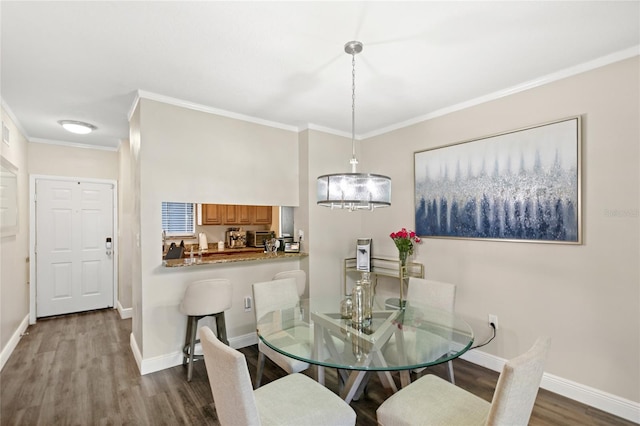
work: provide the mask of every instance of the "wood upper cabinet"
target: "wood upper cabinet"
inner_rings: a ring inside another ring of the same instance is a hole
[[[271,224],[272,220],[272,206],[255,206],[255,210],[253,218],[253,224]]]
[[[240,225],[263,224],[271,225],[272,220],[272,206],[266,206],[232,205],[208,204],[202,204],[202,225]]]
[[[212,204],[203,204],[201,209],[202,215],[202,225],[222,225],[224,222],[224,205]]]
[[[241,205],[225,205],[225,217],[224,224],[243,224],[247,225],[252,223],[251,206]]]

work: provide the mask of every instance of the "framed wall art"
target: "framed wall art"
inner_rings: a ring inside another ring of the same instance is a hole
[[[14,235],[18,232],[18,202],[17,179],[18,169],[13,164],[3,157],[0,157],[0,232],[2,237]]]
[[[482,239],[508,241],[582,244],[581,219],[581,118],[577,116],[569,118],[446,146],[414,153],[415,222],[417,235],[424,237]]]

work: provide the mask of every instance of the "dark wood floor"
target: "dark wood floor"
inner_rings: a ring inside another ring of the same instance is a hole
[[[129,346],[131,320],[121,320],[114,310],[104,310],[38,321],[21,340],[0,374],[0,425],[174,425],[179,424],[202,425],[218,425],[217,419],[205,369],[204,362],[195,362],[192,382],[188,383],[182,366],[140,376]],[[530,425],[634,425],[629,422],[541,389],[531,419]],[[497,373],[458,359],[454,364],[457,384],[489,401],[497,380]],[[351,404],[357,413],[357,425],[376,425],[375,411],[382,401],[388,396],[374,376],[366,396]],[[253,346],[240,350],[246,355],[252,379],[256,371],[257,347]],[[267,360],[263,383],[274,380],[284,374]],[[336,374],[328,370],[327,386],[337,391]],[[428,371],[446,378],[446,367],[434,368]]]

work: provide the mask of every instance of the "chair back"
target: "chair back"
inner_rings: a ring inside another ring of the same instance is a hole
[[[206,279],[193,282],[187,288],[180,306],[180,311],[184,314],[190,316],[204,316],[225,311],[231,308],[232,302],[232,289],[230,280],[226,279]]]
[[[528,424],[539,388],[550,343],[550,337],[540,337],[529,351],[507,362],[504,367],[499,377],[494,394],[486,425],[490,426],[505,425],[524,425]]]
[[[453,312],[455,307],[455,302],[456,286],[453,284],[431,280],[427,280],[410,276],[409,281],[407,295],[407,300],[410,305],[418,305],[434,307],[449,312]]]
[[[271,311],[275,311],[284,309],[295,308],[299,301],[297,285],[295,278],[287,278],[256,283],[253,284],[253,290],[256,319],[259,320],[267,313]]]
[[[246,360],[243,354],[219,341],[210,328],[205,326],[200,329],[200,334],[206,367],[216,411],[221,425],[257,425],[261,424]]]
[[[304,295],[306,287],[307,276],[305,270],[292,270],[288,271],[283,271],[276,274],[273,278],[273,280],[288,278],[293,278],[296,280],[298,295],[300,298]]]

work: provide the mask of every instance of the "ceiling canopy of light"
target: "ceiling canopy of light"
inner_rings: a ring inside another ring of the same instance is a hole
[[[359,210],[372,210],[376,208],[391,206],[391,179],[384,175],[364,173],[357,173],[356,169],[358,163],[355,153],[355,55],[361,52],[364,45],[358,41],[349,41],[344,48],[345,52],[352,55],[352,155],[350,162],[352,168],[351,173],[328,174],[317,177],[317,204],[331,208],[346,209],[350,211]]]

